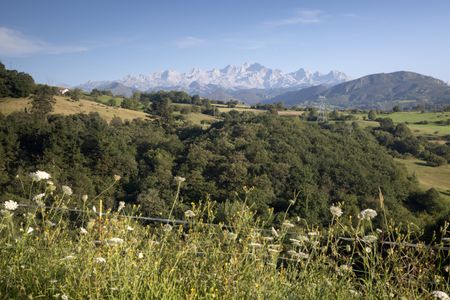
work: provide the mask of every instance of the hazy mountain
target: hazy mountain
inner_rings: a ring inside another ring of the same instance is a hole
[[[292,106],[300,104],[307,102],[316,102],[320,94],[326,91],[328,87],[324,85],[318,85],[310,87],[299,90],[287,92],[267,100],[263,103],[269,103],[282,102],[288,106]]]
[[[227,100],[232,98],[250,102],[258,102],[284,92],[291,90],[322,84],[331,86],[345,81],[350,79],[347,75],[338,71],[332,71],[326,74],[322,74],[318,72],[312,72],[302,69],[302,68],[295,72],[287,73],[277,69],[271,69],[257,63],[251,64],[246,63],[240,66],[230,65],[222,69],[214,69],[206,71],[197,68],[185,73],[169,70],[151,73],[147,75],[129,75],[120,80],[110,81],[90,81],[78,87],[88,91],[94,88],[101,89],[106,89],[114,83],[120,84],[122,90],[129,92],[135,90],[146,91],[169,90],[182,90],[192,94],[198,94],[204,97],[208,97],[219,100]],[[129,88],[127,91],[125,87]]]
[[[399,72],[375,74],[366,76],[339,84],[326,89],[322,86],[313,87],[283,94],[268,100],[264,102],[270,103],[281,101],[288,105],[310,105],[316,103],[319,96],[325,96],[328,104],[341,107],[351,107],[370,108],[374,107],[385,108],[390,108],[400,102],[406,105],[428,104],[432,105],[439,104],[450,104],[450,88],[445,82],[435,78],[411,72],[401,71]]]

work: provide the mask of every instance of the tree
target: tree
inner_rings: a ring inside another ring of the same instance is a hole
[[[371,120],[376,120],[377,116],[375,110],[370,110],[368,114],[368,119]]]
[[[395,128],[394,135],[401,138],[406,138],[411,136],[412,134],[411,130],[409,128],[406,124],[402,123],[399,123]]]
[[[153,99],[151,109],[152,109],[152,113],[159,116],[164,120],[162,121],[170,121],[172,118],[172,112],[171,101],[169,97],[163,96],[156,99]]]
[[[402,111],[400,106],[399,105],[395,105],[393,108],[393,112],[401,112]]]
[[[55,103],[55,99],[53,97],[53,91],[51,87],[47,85],[41,85],[43,86],[39,86],[35,93],[33,97],[32,104],[31,113],[34,114],[39,117],[43,118],[47,115],[52,111],[53,111],[53,104]]]
[[[75,101],[79,101],[82,95],[82,93],[81,89],[77,88],[73,89],[70,93],[70,96],[71,100]]]
[[[394,128],[394,124],[392,119],[390,118],[383,118],[379,120],[381,129],[385,131],[392,132]]]
[[[121,107],[124,108],[128,109],[137,110],[139,106],[139,101],[135,99],[132,99],[126,98],[122,100]]]
[[[8,97],[6,96],[17,98],[24,97],[28,97],[35,88],[35,84],[33,78],[28,74],[23,72],[19,72],[15,70],[7,70],[4,65],[0,62],[0,97]]]

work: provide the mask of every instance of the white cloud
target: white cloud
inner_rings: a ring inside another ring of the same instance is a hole
[[[27,37],[20,32],[15,30],[10,29],[6,27],[0,27],[0,55],[9,56],[26,56],[36,54],[57,54],[79,52],[85,51],[89,50],[85,47],[79,46],[65,46],[53,45],[40,40],[35,39]]]
[[[275,27],[290,25],[301,24],[311,24],[318,23],[322,22],[324,15],[324,13],[320,10],[299,10],[294,16],[287,18],[265,22],[264,24],[267,25]]]
[[[187,36],[180,38],[175,41],[175,44],[177,47],[182,49],[187,48],[198,46],[204,43],[205,41],[205,40],[191,36]]]

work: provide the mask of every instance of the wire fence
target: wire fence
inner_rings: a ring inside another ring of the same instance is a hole
[[[119,214],[119,217],[156,223],[170,224],[175,225],[182,225],[188,227],[192,225],[194,221],[188,221],[184,220],[153,217]],[[382,245],[390,246],[394,246],[416,248],[418,249],[423,248],[433,250],[437,250],[450,251],[450,247],[445,246],[441,245],[437,245],[417,244],[405,242],[395,242],[383,240],[379,240],[378,243]],[[91,210],[84,210],[76,208],[58,207],[54,207],[33,205],[23,204],[19,204],[20,207],[28,208],[41,209],[47,209],[65,211],[88,214],[88,215],[103,216],[108,217],[110,213],[98,212]],[[201,225],[218,227],[228,229],[234,229],[234,227],[226,224],[206,223],[201,222]],[[358,239],[346,237],[337,237],[338,240],[346,241],[351,242],[359,241],[363,241],[362,239]],[[257,231],[263,232],[267,233],[272,234],[272,230],[263,228],[257,228]]]

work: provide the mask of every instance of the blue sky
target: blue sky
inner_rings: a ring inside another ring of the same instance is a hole
[[[166,69],[188,71],[195,66],[202,69],[221,68],[229,64],[241,64],[245,62],[258,62],[268,67],[294,71],[301,67],[315,71],[341,70],[354,78],[372,73],[402,70],[414,71],[450,81],[450,0],[418,1],[414,0],[296,1],[271,0],[185,1],[125,1],[103,0],[51,1],[15,0],[2,2],[0,13],[0,59],[6,66],[31,73],[38,82],[77,84],[90,80],[103,80],[118,79],[128,74],[148,73]]]

